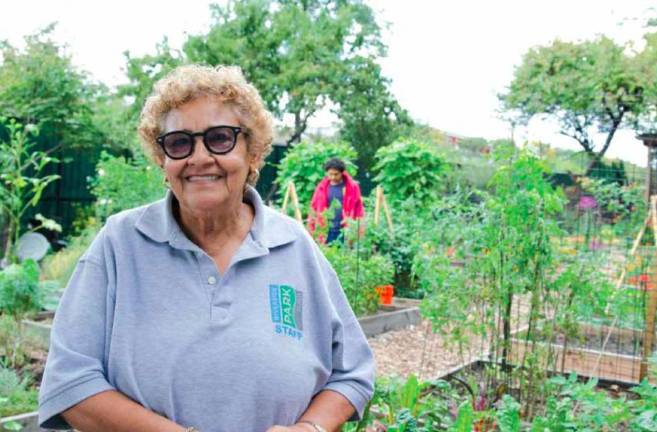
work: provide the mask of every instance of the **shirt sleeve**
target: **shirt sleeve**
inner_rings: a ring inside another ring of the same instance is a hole
[[[83,400],[101,392],[115,389],[109,383],[106,377],[106,332],[111,321],[113,299],[109,289],[107,263],[102,261],[102,254],[93,251],[102,251],[102,230],[94,243],[80,260],[71,278],[58,307],[52,329],[49,352],[39,394],[39,423],[42,428],[65,429],[71,428],[60,414]]]
[[[374,357],[358,321],[349,304],[334,270],[330,269],[328,280],[329,284],[329,295],[335,309],[337,318],[333,323],[332,358],[332,371],[324,390],[331,390],[339,393],[349,400],[356,410],[350,421],[355,421],[362,418],[365,407],[372,397],[374,389],[375,368]]]

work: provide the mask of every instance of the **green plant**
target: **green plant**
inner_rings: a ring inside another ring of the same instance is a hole
[[[412,197],[421,205],[427,205],[433,202],[445,188],[445,176],[450,170],[450,166],[439,154],[435,146],[426,142],[415,139],[401,139],[388,146],[380,148],[376,153],[374,170],[378,172],[374,179],[382,186],[390,203],[394,205]]]
[[[21,379],[17,373],[13,370],[8,368],[4,365],[0,363],[0,417],[10,416],[35,411],[38,406],[38,391],[30,387],[31,378],[27,377]],[[18,429],[8,429],[11,430],[20,430]]]
[[[611,226],[615,234],[621,235],[639,230],[647,212],[647,208],[644,190],[637,184],[626,184],[604,179],[591,178],[582,180],[582,186],[586,192],[591,194],[595,199],[600,212],[614,222]]]
[[[4,248],[4,257],[10,262],[17,262],[14,248],[22,231],[21,226],[21,221],[27,210],[37,205],[46,186],[60,177],[56,175],[44,175],[43,171],[51,163],[57,161],[44,152],[34,150],[33,138],[39,132],[35,125],[24,126],[13,119],[8,120],[0,116],[0,130],[5,127],[8,132],[8,140],[0,140],[0,213],[7,224],[6,232],[7,238]],[[41,225],[32,230],[44,227],[49,229],[62,230],[53,222],[38,214]]]
[[[153,165],[142,156],[137,157],[133,160],[128,160],[120,156],[113,156],[103,151],[97,166],[97,177],[91,181],[91,190],[96,199],[96,215],[102,222],[111,215],[120,211],[149,203],[162,198],[166,192],[161,171]]]
[[[504,395],[496,413],[497,424],[500,432],[519,432],[521,427],[520,414],[520,404],[508,395]]]
[[[375,286],[391,284],[393,276],[393,265],[387,257],[377,254],[367,254],[358,247],[334,243],[330,246],[322,245],[322,250],[336,272],[353,311],[358,316],[374,313],[378,308],[379,297],[375,290]]]
[[[18,369],[22,368],[29,363],[30,359],[29,353],[34,347],[38,346],[38,341],[34,337],[25,334],[22,323],[15,318],[9,315],[0,315],[0,356],[3,360],[5,366]]]
[[[0,272],[0,313],[8,314],[13,316],[17,319],[26,313],[32,311],[40,310],[39,292],[38,288],[39,280],[39,269],[38,265],[35,261],[28,259],[19,264],[11,264]]]
[[[100,228],[96,222],[89,225],[78,235],[70,239],[67,246],[63,249],[53,254],[46,256],[42,262],[42,279],[48,281],[55,281],[61,289],[66,286],[75,268],[80,257],[90,245]]]
[[[508,388],[512,381],[517,381],[520,389],[520,402],[528,404],[528,412],[532,412],[533,407],[540,399],[547,366],[554,356],[541,352],[533,342],[538,338],[538,324],[545,316],[545,310],[556,310],[564,304],[564,298],[556,288],[553,278],[561,264],[551,239],[562,234],[557,223],[557,216],[562,213],[564,201],[562,194],[551,186],[546,178],[546,169],[542,161],[527,152],[506,155],[506,162],[500,166],[490,183],[491,192],[483,196],[483,205],[447,207],[441,214],[449,221],[460,222],[463,233],[443,236],[428,237],[415,258],[414,273],[428,294],[422,306],[423,315],[431,320],[435,330],[446,336],[446,340],[456,345],[462,358],[469,352],[472,340],[488,341],[492,361],[508,366],[511,362],[511,338],[514,298],[525,296],[529,301],[527,336],[525,342],[526,355],[512,361],[521,367],[516,371],[502,367],[501,373],[494,373],[495,380],[501,380]],[[487,392],[494,393],[497,385],[489,385]],[[494,399],[494,394],[486,394],[486,400]]]
[[[375,394],[372,400],[372,404],[378,411],[380,415],[380,420],[389,430],[406,431],[424,431],[445,430],[454,422],[453,409],[462,398],[454,390],[445,380],[421,381],[415,376],[411,374],[404,380],[397,377],[390,377],[378,379],[375,388]]]
[[[308,211],[313,193],[317,185],[325,177],[324,165],[330,158],[338,158],[344,161],[347,167],[347,171],[353,178],[358,173],[354,161],[358,155],[352,146],[344,142],[318,139],[313,141],[304,141],[290,148],[278,166],[277,177],[275,181],[279,191],[279,203],[282,203],[284,194],[290,181],[294,183],[299,200],[300,207],[304,213]]]
[[[638,409],[637,401],[627,400],[624,396],[617,398],[612,398],[603,390],[597,389],[597,380],[592,379],[584,383],[578,382],[576,375],[572,375],[568,377],[558,376],[549,380],[552,387],[551,395],[547,399],[544,414],[535,417],[532,422],[531,431],[535,432],[547,430],[559,432],[586,430],[597,431],[638,430],[652,430],[650,429],[628,429],[629,423],[636,419],[635,415],[641,416],[642,409]]]

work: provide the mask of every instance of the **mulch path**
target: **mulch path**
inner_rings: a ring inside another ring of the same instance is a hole
[[[470,343],[463,353],[459,353],[457,347],[452,344],[446,344],[446,337],[432,331],[430,321],[425,319],[419,325],[400,330],[389,332],[367,339],[375,356],[377,376],[398,376],[404,378],[411,374],[425,380],[435,379],[444,375],[460,365],[485,356],[489,345],[476,336],[470,336]],[[514,315],[513,330],[526,325],[529,297],[516,297],[513,308]]]

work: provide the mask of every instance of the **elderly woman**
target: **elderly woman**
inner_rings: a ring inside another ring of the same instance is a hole
[[[358,419],[372,394],[374,370],[371,351],[343,293],[335,272],[301,225],[265,206],[253,186],[272,142],[272,120],[255,88],[246,82],[238,68],[187,66],[176,69],[157,84],[142,113],[139,131],[147,151],[162,169],[170,190],[164,200],[111,216],[79,263],[61,301],[53,327],[49,355],[40,392],[39,423],[48,429],[73,427],[81,431],[182,431],[317,432],[338,430],[347,419]]]

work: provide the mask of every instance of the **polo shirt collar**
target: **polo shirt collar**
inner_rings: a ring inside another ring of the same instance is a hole
[[[169,189],[164,199],[147,206],[145,210],[138,219],[135,226],[142,233],[156,242],[167,242],[174,248],[200,251],[199,247],[189,240],[180,227],[173,214],[173,205],[175,201],[175,197]],[[250,233],[246,238],[254,243],[256,248],[266,249],[274,248],[295,241],[298,235],[287,220],[275,211],[266,207],[257,191],[248,184],[243,200],[252,204],[255,214]]]

